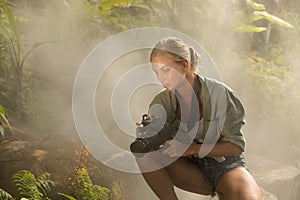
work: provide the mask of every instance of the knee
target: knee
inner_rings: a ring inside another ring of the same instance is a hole
[[[247,190],[249,191],[239,190],[235,190],[237,191],[233,191],[229,193],[227,194],[229,195],[223,195],[227,198],[224,199],[237,200],[261,200],[262,198],[261,192],[259,191],[255,191]]]
[[[262,198],[261,191],[259,187],[254,179],[245,168],[237,168],[234,170],[230,170],[232,171],[227,172],[219,182],[219,187],[216,187],[220,190],[219,191],[223,193],[224,199],[235,200],[261,200]]]
[[[250,200],[261,200],[262,198],[260,194],[256,193],[246,193],[246,194],[244,193],[242,194],[240,194],[237,199]]]
[[[256,185],[252,185],[252,187],[249,187],[245,190],[240,192],[241,198],[238,199],[253,200],[261,200],[262,198],[262,196],[260,188]]]

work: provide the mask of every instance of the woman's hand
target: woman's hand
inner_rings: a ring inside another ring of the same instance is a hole
[[[199,155],[200,149],[203,144],[185,144],[175,139],[171,140],[166,141],[162,150],[162,153],[171,157],[182,157],[194,155]],[[215,157],[232,156],[236,156],[240,155],[243,151],[240,147],[230,142],[219,142],[214,145],[214,146],[210,151],[208,154],[202,156]]]
[[[143,134],[140,132],[140,128],[142,125],[142,123],[140,122],[136,122],[136,127],[137,125],[136,130],[136,136],[139,137]]]
[[[174,140],[169,140],[164,143],[164,148],[163,146],[162,152],[163,154],[168,155],[171,157],[183,157],[191,155],[192,145],[190,144],[185,144],[181,142],[176,139],[172,139]]]

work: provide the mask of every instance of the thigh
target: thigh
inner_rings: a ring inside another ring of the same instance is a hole
[[[176,160],[176,158],[172,158],[168,156],[163,154],[159,151],[154,151],[156,152],[147,153],[144,155],[140,157],[136,157],[136,160],[139,167],[142,173],[144,173],[156,171],[164,168],[172,163]]]
[[[241,200],[239,199],[248,200],[260,200],[261,198],[261,193],[259,188],[256,182],[252,176],[245,167],[238,167],[233,169],[232,169],[224,174],[220,177],[217,185],[217,189],[219,196],[220,194],[220,199],[233,200]]]
[[[166,167],[167,170],[175,186],[184,190],[191,192],[205,195],[209,195],[212,194],[212,188],[205,177],[202,172],[190,159],[183,157],[181,157]]]

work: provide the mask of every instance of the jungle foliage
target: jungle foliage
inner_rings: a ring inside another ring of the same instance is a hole
[[[51,191],[52,183],[50,180],[50,175],[49,173],[45,173],[41,175],[36,178],[35,175],[30,172],[26,170],[22,170],[15,173],[12,178],[14,183],[18,190],[20,196],[22,200],[50,200],[49,196],[48,198],[48,193]],[[10,200],[15,199],[7,192],[2,189],[0,189],[0,196],[2,200]]]
[[[77,40],[86,41],[96,38],[104,38],[115,33],[133,28],[148,26],[155,26],[171,28],[188,34],[200,41],[214,54],[219,54],[215,46],[219,39],[210,38],[211,32],[216,32],[216,36],[220,38],[220,33],[225,33],[226,37],[234,38],[238,46],[230,46],[230,44],[221,44],[220,49],[229,49],[239,60],[249,72],[250,79],[262,86],[262,93],[269,94],[279,92],[269,88],[275,79],[285,85],[292,77],[292,70],[294,66],[288,62],[288,49],[296,51],[294,43],[285,39],[299,36],[299,3],[289,0],[284,3],[271,0],[267,1],[259,1],[245,0],[241,1],[231,0],[224,1],[208,0],[199,1],[195,0],[186,1],[174,0],[81,0],[68,1],[53,1],[54,6],[58,7],[62,10],[68,11],[70,17],[67,21],[71,24],[72,31]],[[37,10],[45,9],[46,1],[35,1],[28,0],[24,1],[13,0],[11,1],[1,0],[0,37],[1,54],[0,65],[0,104],[4,105],[8,111],[20,115],[27,112],[32,113],[32,98],[34,87],[40,80],[30,69],[26,60],[35,48],[45,43],[45,40],[31,45],[27,43],[21,28],[32,23],[37,19],[31,19],[19,13],[22,6],[31,5]],[[226,14],[230,16],[226,19]],[[76,20],[71,20],[74,16]]]
[[[54,92],[55,85],[34,70],[40,63],[34,62],[30,59],[39,46],[50,50],[51,45],[59,44],[64,45],[64,41],[71,40],[79,44],[88,44],[101,41],[117,33],[134,28],[147,27],[162,27],[177,30],[190,36],[201,43],[210,53],[220,68],[232,64],[237,65],[239,70],[245,72],[236,79],[240,79],[244,82],[246,93],[257,94],[251,97],[253,103],[257,108],[257,118],[261,118],[279,113],[291,115],[296,115],[296,110],[300,97],[300,84],[295,73],[298,69],[300,46],[300,1],[290,0],[190,0],[186,1],[178,0],[55,0],[51,1],[43,0],[1,0],[0,8],[0,135],[5,138],[4,127],[11,127],[8,116],[37,124],[45,130],[58,124],[52,122],[58,117],[54,115],[44,120],[49,110],[59,110],[58,104],[49,103],[40,93]],[[92,182],[86,169],[80,167],[76,176],[78,181],[76,193],[71,195],[60,194],[69,199],[121,199],[119,187],[115,187],[115,196],[110,196],[113,192]],[[18,188],[21,195],[28,199],[48,199],[47,195],[51,187],[48,173],[37,178],[29,172],[21,171],[16,174],[13,179]],[[55,32],[58,38],[49,38],[39,41],[29,41],[30,28],[34,26],[42,27],[49,18],[55,21],[49,31]],[[13,199],[10,194],[0,189],[0,199]],[[300,126],[296,125],[289,134],[296,134]],[[56,80],[64,79],[64,73],[57,75]],[[56,67],[69,72],[63,65]],[[46,15],[46,10],[50,10],[52,15]],[[227,57],[231,62],[227,63]]]

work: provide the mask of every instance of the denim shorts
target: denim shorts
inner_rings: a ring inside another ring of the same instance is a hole
[[[216,191],[218,181],[221,176],[232,169],[239,167],[243,167],[247,169],[246,162],[246,161],[243,154],[242,154],[238,156],[231,156],[223,157],[226,159],[222,162],[219,162],[213,158],[207,157],[201,158],[195,157],[191,157],[191,159],[200,169],[203,173],[206,178],[213,189],[213,196],[216,195],[217,189]]]

